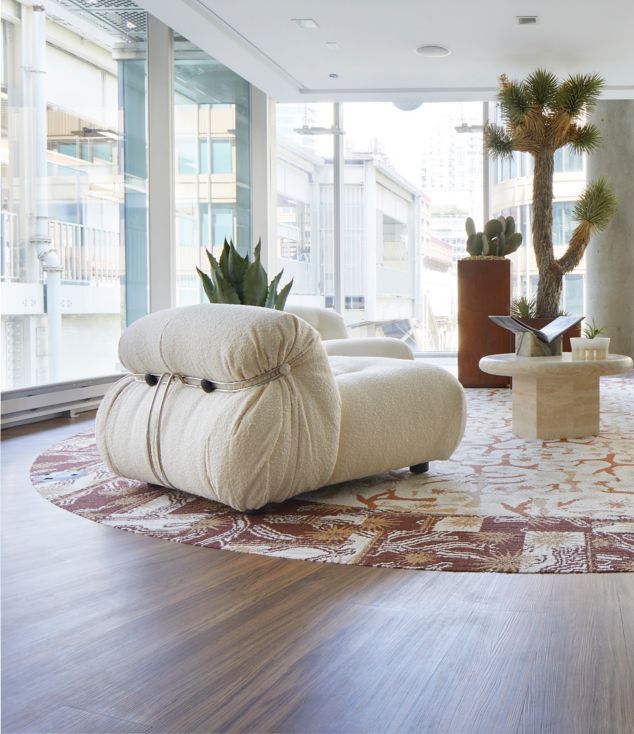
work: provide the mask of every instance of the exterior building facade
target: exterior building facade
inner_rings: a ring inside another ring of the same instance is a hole
[[[343,251],[345,310],[344,318],[356,334],[392,335],[410,342],[415,349],[436,351],[448,349],[448,330],[453,302],[447,295],[451,290],[451,247],[431,235],[430,200],[422,192],[396,173],[381,156],[374,153],[352,153],[345,156],[343,207]],[[292,298],[295,302],[331,306],[333,287],[333,160],[279,139],[277,165],[278,267],[284,268],[285,278],[294,278]]]

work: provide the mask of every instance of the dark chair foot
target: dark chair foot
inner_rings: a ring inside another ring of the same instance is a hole
[[[410,466],[410,471],[415,474],[421,474],[427,472],[429,469],[429,462],[425,462]]]

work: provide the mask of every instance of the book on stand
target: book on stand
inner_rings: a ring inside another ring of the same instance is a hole
[[[579,323],[584,317],[568,316],[559,316],[541,329],[531,326],[517,317],[511,316],[488,316],[493,322],[516,335],[516,353],[520,356],[553,356],[561,354],[562,336],[565,331]]]

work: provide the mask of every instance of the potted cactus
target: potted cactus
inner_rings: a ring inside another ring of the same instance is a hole
[[[522,243],[522,234],[516,231],[513,217],[501,217],[486,222],[482,231],[477,231],[473,218],[467,218],[465,225],[467,236],[466,247],[469,256],[458,261],[458,376],[464,387],[485,387],[506,386],[510,384],[508,377],[487,374],[478,369],[481,357],[491,354],[513,351],[512,336],[497,327],[489,320],[488,316],[508,313],[511,297],[511,262],[505,257],[517,250]]]
[[[515,231],[515,222],[512,216],[498,218],[490,220],[486,223],[483,232],[476,232],[475,223],[471,217],[466,219],[465,228],[468,235],[466,247],[470,257],[504,257],[516,251],[522,243],[522,234]]]
[[[267,273],[260,261],[261,242],[259,241],[254,250],[252,261],[247,253],[244,257],[239,254],[232,241],[228,243],[225,238],[222,254],[218,260],[207,250],[207,255],[211,269],[211,276],[196,268],[206,295],[211,303],[221,303],[251,305],[283,310],[294,280],[287,283],[278,293],[278,287],[284,270],[278,273],[269,284]]]

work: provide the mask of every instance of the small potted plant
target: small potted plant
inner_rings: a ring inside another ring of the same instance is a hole
[[[220,303],[250,305],[283,310],[293,282],[291,279],[278,293],[278,287],[284,270],[278,273],[269,284],[267,273],[260,261],[261,242],[254,248],[253,259],[249,259],[249,254],[242,256],[238,253],[232,241],[228,243],[225,238],[222,253],[217,261],[210,251],[206,250],[211,270],[211,276],[196,267],[203,288],[210,303]]]
[[[511,296],[511,262],[505,257],[518,249],[522,242],[522,234],[516,231],[513,217],[501,217],[487,221],[482,231],[477,231],[473,219],[468,217],[465,224],[467,236],[466,247],[468,256],[458,261],[458,329],[459,337],[458,360],[458,377],[464,387],[485,387],[506,386],[510,384],[509,378],[485,374],[479,368],[480,358],[489,354],[513,351],[512,340],[509,334],[498,328],[489,320],[489,316],[508,312]]]
[[[596,325],[593,318],[591,321],[586,323],[583,330],[583,337],[575,337],[571,339],[572,357],[573,360],[584,360],[607,359],[609,350],[610,337],[601,337],[600,334],[604,333],[605,329]]]

